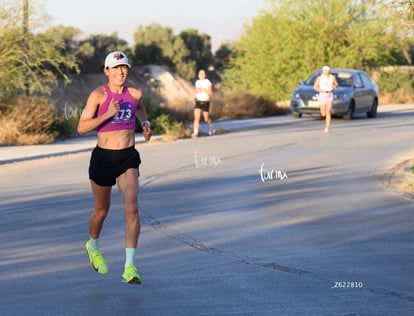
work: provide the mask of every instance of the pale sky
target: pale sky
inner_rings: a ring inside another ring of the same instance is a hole
[[[138,25],[146,26],[152,23],[156,23],[164,27],[171,27],[176,35],[183,30],[190,28],[196,29],[201,33],[210,34],[213,52],[218,48],[220,42],[236,41],[243,29],[243,25],[259,15],[260,11],[266,7],[266,0],[131,0],[35,0],[34,3],[43,3],[46,12],[51,18],[51,25],[61,24],[80,28],[86,35],[97,34],[110,34],[116,30],[119,37],[132,45],[132,36]]]

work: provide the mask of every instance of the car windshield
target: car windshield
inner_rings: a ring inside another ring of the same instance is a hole
[[[353,77],[352,73],[346,72],[331,72],[336,78],[339,86],[347,87],[352,86],[353,78]],[[320,72],[317,72],[313,74],[304,82],[304,84],[313,86],[317,78],[320,74]]]

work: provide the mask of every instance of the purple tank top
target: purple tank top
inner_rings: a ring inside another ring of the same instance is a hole
[[[137,104],[135,100],[129,92],[127,87],[124,87],[123,91],[119,94],[112,92],[109,88],[107,84],[103,86],[107,94],[107,97],[103,104],[99,105],[96,116],[98,117],[107,111],[109,104],[112,99],[118,100],[120,105],[120,110],[117,115],[107,120],[97,127],[97,132],[106,132],[122,130],[135,130],[136,126],[135,125],[136,120],[135,116],[136,114]]]

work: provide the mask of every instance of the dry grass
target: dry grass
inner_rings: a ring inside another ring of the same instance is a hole
[[[399,91],[395,93],[389,93],[391,92],[381,94],[379,97],[379,104],[413,104],[414,102],[414,94],[412,93],[403,93]]]
[[[26,145],[43,144],[52,142],[54,138],[49,131],[54,119],[54,105],[50,103],[47,99],[37,98],[27,98],[19,96],[8,100],[2,100],[0,107],[0,145]]]
[[[248,118],[257,117],[255,118],[270,116],[282,115],[290,113],[289,102],[283,102],[277,103],[239,91],[237,92],[232,92],[227,95],[219,93],[214,94],[211,104],[211,113],[216,118],[229,119]]]

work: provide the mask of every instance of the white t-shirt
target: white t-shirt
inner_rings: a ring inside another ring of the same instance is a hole
[[[195,89],[196,93],[195,98],[200,101],[209,101],[210,97],[207,91],[212,84],[209,79],[204,79],[200,80],[200,79],[195,82]]]
[[[330,74],[327,78],[325,75],[321,75],[319,83],[319,89],[323,92],[329,92],[333,90],[333,88],[334,76]]]

